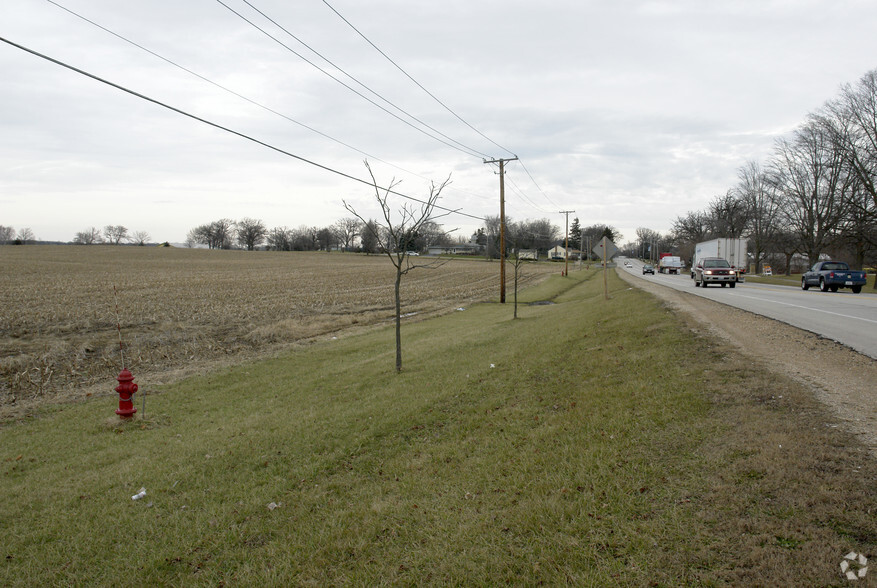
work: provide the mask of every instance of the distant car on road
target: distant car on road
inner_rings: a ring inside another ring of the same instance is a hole
[[[649,264],[645,264],[642,269],[642,273],[643,275],[647,274],[651,274],[654,275],[655,271],[653,266]]]
[[[728,285],[732,288],[736,287],[737,279],[737,271],[732,267],[728,261],[722,258],[714,257],[705,257],[698,262],[694,269],[695,286],[707,287],[709,283],[720,283],[722,287]]]
[[[847,263],[838,261],[823,261],[815,263],[812,268],[802,275],[801,289],[806,291],[812,286],[818,286],[823,293],[829,291],[836,292],[841,288],[851,288],[853,293],[859,293],[866,282],[866,275],[865,271],[851,270]]]
[[[632,267],[632,265],[630,261],[625,261],[624,264],[624,266],[628,268]]]

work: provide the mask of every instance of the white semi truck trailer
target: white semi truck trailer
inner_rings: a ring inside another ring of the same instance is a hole
[[[694,269],[700,260],[706,257],[718,257],[727,260],[731,266],[738,270],[738,281],[742,283],[748,265],[747,248],[747,240],[740,238],[718,238],[696,244],[691,267],[691,277],[694,278]]]

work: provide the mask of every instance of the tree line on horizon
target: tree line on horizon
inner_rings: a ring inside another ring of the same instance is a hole
[[[230,249],[237,248],[249,250],[263,249],[279,251],[331,251],[336,250],[377,253],[389,238],[384,223],[347,216],[326,227],[303,225],[297,228],[282,227],[268,228],[261,219],[245,218],[239,221],[224,218],[192,228],[187,234],[186,243],[188,247],[205,246],[211,249]],[[416,233],[405,240],[413,251],[421,252],[433,247],[452,247],[456,245],[475,245],[484,250],[488,257],[499,258],[500,237],[499,216],[487,216],[484,225],[469,236],[454,236],[439,223],[429,220],[418,226]],[[507,219],[505,237],[507,254],[519,249],[535,249],[543,252],[565,241],[565,236],[558,226],[544,219],[513,221]],[[581,228],[578,218],[573,218],[569,230],[568,242],[571,249],[578,249],[589,242],[595,243],[605,235],[614,241],[621,238],[620,231],[603,223]]]

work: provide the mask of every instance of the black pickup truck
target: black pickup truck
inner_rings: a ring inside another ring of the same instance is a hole
[[[866,275],[865,271],[851,270],[847,263],[838,261],[822,261],[814,264],[812,268],[803,274],[801,285],[802,290],[807,290],[812,286],[818,286],[823,293],[829,291],[836,292],[841,288],[851,288],[853,293],[859,293],[866,282]]]

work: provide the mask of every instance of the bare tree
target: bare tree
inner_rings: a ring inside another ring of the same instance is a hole
[[[806,254],[811,265],[817,261],[820,253],[829,246],[844,215],[844,192],[848,188],[839,151],[833,148],[831,139],[818,124],[811,121],[797,129],[791,141],[783,138],[778,140],[771,166],[771,180],[785,203],[782,208],[787,226],[798,235],[802,251]]]
[[[139,230],[141,231],[135,231],[131,237],[131,241],[136,245],[141,246],[145,246],[151,239],[150,234],[146,231]]]
[[[663,238],[659,232],[645,227],[640,227],[635,230],[640,246],[640,252],[642,259],[650,259],[655,255],[660,242]]]
[[[13,241],[15,237],[15,231],[13,227],[8,227],[0,225],[0,244],[6,244]]]
[[[494,216],[487,216],[484,218],[485,250],[485,255],[487,259],[499,258],[501,219],[499,215]],[[511,224],[511,219],[508,217],[505,218],[507,226]]]
[[[683,242],[698,243],[707,240],[711,235],[711,224],[707,215],[702,212],[688,212],[684,217],[680,216],[673,222],[672,231],[675,240],[679,243]]]
[[[293,237],[292,232],[289,228],[284,226],[285,227],[277,227],[268,232],[266,238],[268,246],[270,249],[278,251],[291,251],[292,247]]]
[[[31,228],[23,228],[18,231],[18,235],[16,241],[21,243],[25,245],[36,240],[36,238]]]
[[[745,206],[749,220],[749,241],[752,245],[756,274],[761,271],[761,264],[770,246],[774,243],[775,237],[779,230],[780,201],[777,197],[773,186],[765,173],[757,162],[751,160],[737,171],[739,180],[736,190],[739,199]]]
[[[711,232],[717,237],[739,238],[743,235],[747,228],[749,221],[748,211],[745,203],[731,189],[725,195],[716,197],[710,202],[707,213],[711,226]]]
[[[187,237],[187,242],[192,241],[190,242],[207,245],[209,249],[230,249],[235,232],[235,221],[225,218],[210,223],[196,227],[190,231]]]
[[[505,260],[513,266],[513,318],[517,320],[518,314],[518,288],[519,280],[522,275],[522,268],[527,259],[521,256],[521,251],[528,247],[521,247],[522,243],[526,243],[530,237],[525,230],[520,230],[526,226],[519,224],[511,229],[509,239],[513,253],[512,257]]]
[[[238,244],[250,251],[254,250],[265,241],[267,230],[263,222],[260,220],[249,218],[244,218],[236,224],[236,231]]]
[[[829,116],[834,119],[837,131],[837,139],[844,150],[846,158],[853,171],[857,175],[862,186],[872,199],[874,206],[877,206],[877,69],[864,74],[856,86],[845,85],[842,90],[840,99],[828,105]]]
[[[345,250],[349,250],[353,247],[356,237],[360,235],[362,230],[362,221],[354,217],[349,217],[338,220],[333,226],[333,230],[341,246]]]
[[[119,245],[124,240],[128,240],[128,230],[125,226],[119,225],[108,225],[104,227],[103,233],[106,242],[115,245]]]
[[[389,202],[389,197],[399,182],[392,180],[387,188],[380,187],[367,160],[365,165],[370,175],[376,199],[381,208],[384,221],[383,228],[385,240],[375,232],[374,236],[381,252],[388,256],[395,268],[395,283],[394,287],[395,305],[396,372],[402,371],[401,336],[401,277],[417,267],[437,267],[437,262],[420,265],[413,264],[409,255],[409,249],[414,238],[420,228],[437,217],[433,216],[436,204],[442,191],[450,182],[450,176],[438,186],[431,184],[428,197],[425,201],[420,201],[419,209],[407,203],[403,204],[394,217]],[[344,207],[365,224],[367,232],[375,229],[350,205],[344,200]]]
[[[76,233],[73,242],[75,244],[87,245],[98,244],[102,242],[101,231],[95,227],[91,227],[83,231]]]
[[[319,240],[318,238],[319,228],[312,226],[302,225],[292,231],[292,248],[296,251],[314,251],[318,249]]]

